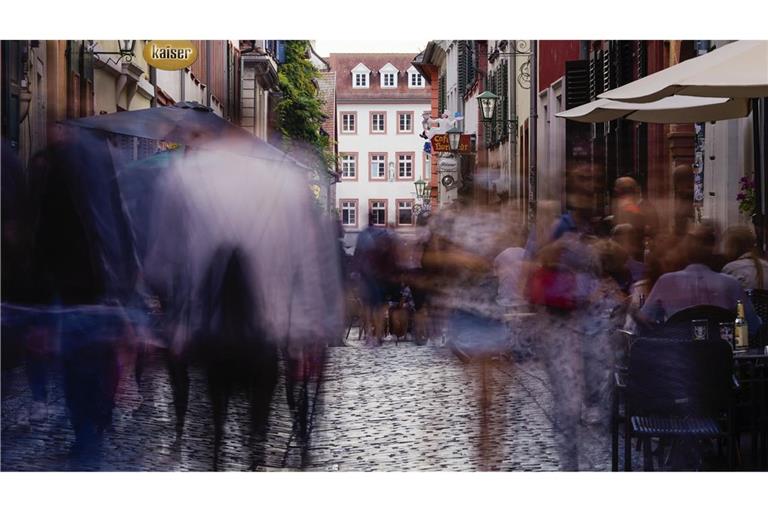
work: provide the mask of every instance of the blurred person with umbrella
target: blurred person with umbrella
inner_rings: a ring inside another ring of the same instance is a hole
[[[316,356],[329,343],[342,335],[341,278],[331,223],[322,220],[314,206],[303,171],[290,161],[283,163],[260,157],[259,151],[249,157],[233,150],[226,140],[208,138],[203,145],[207,149],[189,150],[163,175],[155,193],[145,263],[146,281],[164,300],[172,314],[170,349],[176,360],[183,362],[198,354],[204,357],[214,411],[215,444],[214,467],[218,465],[218,449],[222,439],[229,390],[240,384],[249,392],[252,414],[253,468],[262,464],[261,446],[266,434],[269,409],[278,376],[279,351],[287,356],[289,379],[304,378],[308,361],[320,362]],[[177,435],[182,432],[188,390],[183,377],[177,398]]]

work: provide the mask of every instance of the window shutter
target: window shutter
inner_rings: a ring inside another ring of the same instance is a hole
[[[612,66],[611,68],[613,54],[611,50],[613,45],[613,41],[609,41],[608,50],[604,51],[603,56],[603,71],[602,75],[603,83],[602,92],[608,91],[612,89],[614,85],[612,81]]]
[[[584,60],[566,61],[565,106],[566,110],[574,108],[588,103],[592,94],[593,84],[591,73],[591,61]]]
[[[637,46],[636,59],[637,71],[637,75],[638,79],[647,76],[647,59],[646,42],[641,40],[636,41]]]
[[[466,90],[467,78],[467,60],[466,41],[458,41],[458,68],[457,72],[458,88],[458,92],[459,98],[462,98]]]
[[[438,116],[441,116],[444,111],[446,107],[446,75],[442,74],[439,79],[439,87],[438,110]]]
[[[468,58],[468,79],[470,84],[474,82],[476,77],[477,63],[477,41],[472,41],[468,46],[470,52]]]
[[[508,80],[508,61],[505,60],[502,64],[501,69],[501,92],[500,96],[502,97],[502,132],[505,139],[508,135],[508,129],[509,131],[508,123],[505,121],[509,119],[509,105],[507,92],[509,87]]]
[[[621,41],[617,42],[617,51],[617,86],[623,85],[633,81],[633,67],[634,41]]]
[[[590,101],[594,101],[596,99],[597,91],[597,74],[596,70],[597,66],[597,60],[596,55],[592,53],[589,60],[589,97]]]
[[[500,97],[496,104],[496,138],[495,142],[500,142],[504,129],[502,126],[504,123],[502,117],[504,114],[504,103],[503,98],[504,94],[501,88],[502,86],[502,80],[504,69],[500,65],[494,74],[494,82],[496,82],[496,87],[495,94]]]

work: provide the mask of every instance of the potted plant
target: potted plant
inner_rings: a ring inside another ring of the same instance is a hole
[[[740,180],[740,191],[736,197],[739,202],[739,211],[750,219],[755,212],[756,202],[755,182],[751,176],[743,176]]]

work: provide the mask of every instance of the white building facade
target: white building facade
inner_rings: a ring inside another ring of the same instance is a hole
[[[413,233],[416,219],[413,207],[421,203],[416,197],[414,183],[418,180],[430,181],[430,170],[428,157],[423,150],[425,140],[419,137],[423,130],[422,115],[430,110],[430,93],[423,78],[411,64],[412,54],[332,54],[329,59],[337,77],[336,94],[336,124],[340,178],[335,191],[336,205],[345,233],[345,240],[348,246],[354,246],[357,234],[367,227],[369,212],[375,225],[392,227],[399,235],[406,237]]]

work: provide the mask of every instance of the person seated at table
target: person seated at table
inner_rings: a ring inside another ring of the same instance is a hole
[[[738,299],[744,304],[745,313],[750,335],[754,335],[762,324],[750,300],[737,280],[733,277],[715,272],[706,263],[712,261],[714,242],[714,234],[708,226],[697,225],[690,228],[682,244],[689,264],[682,270],[662,275],[655,284],[640,311],[640,318],[645,321],[650,321],[668,318],[680,310],[699,305],[712,305],[735,311]]]
[[[736,278],[745,289],[768,289],[768,261],[761,258],[756,243],[756,238],[752,229],[747,226],[732,226],[726,232],[724,238],[724,253],[728,262],[722,269],[722,273]]]
[[[633,283],[629,291],[629,309],[624,328],[631,332],[637,331],[636,316],[637,312],[645,303],[647,297],[660,277],[665,274],[683,269],[686,265],[680,262],[684,259],[679,255],[681,248],[674,235],[670,233],[660,233],[648,242],[648,250],[644,259],[645,271],[641,279]]]

